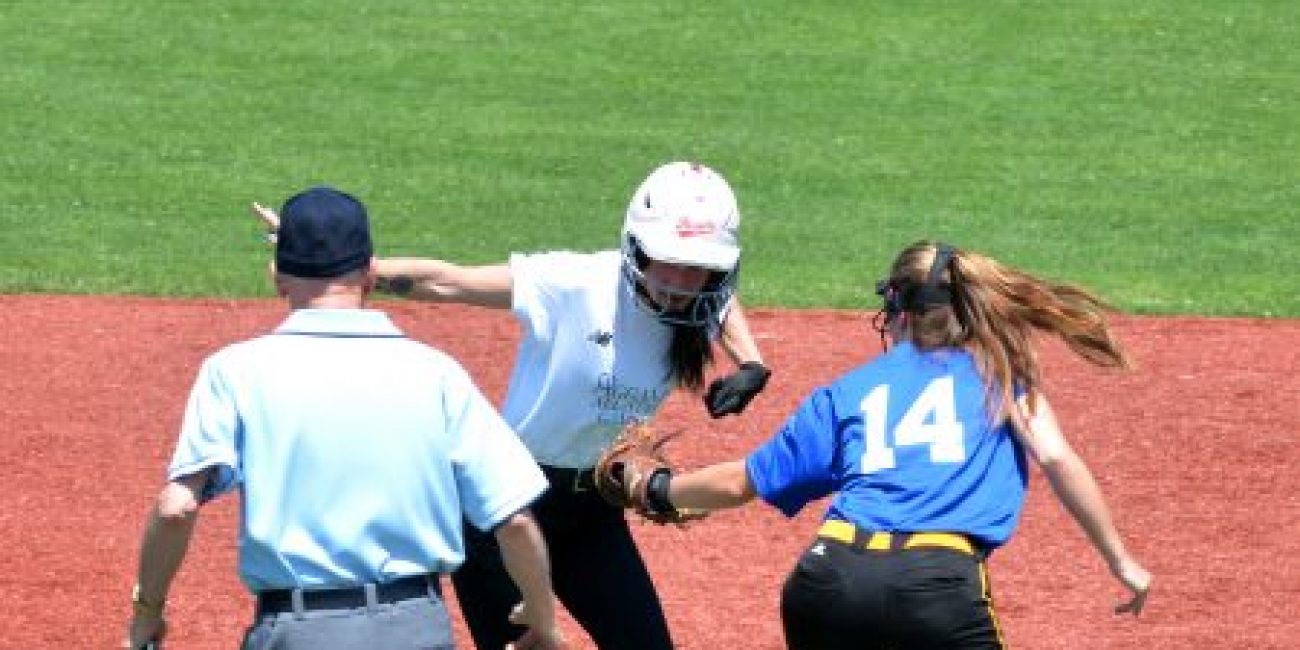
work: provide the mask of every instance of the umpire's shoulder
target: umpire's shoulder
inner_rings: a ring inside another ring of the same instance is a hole
[[[433,375],[457,380],[463,378],[469,382],[469,374],[461,362],[450,354],[429,344],[418,341],[408,339],[406,348],[402,352],[406,363],[418,366],[414,369],[418,372],[427,372]]]

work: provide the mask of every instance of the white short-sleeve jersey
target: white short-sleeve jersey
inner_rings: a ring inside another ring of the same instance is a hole
[[[628,420],[652,417],[672,389],[667,353],[673,330],[636,305],[620,269],[622,257],[618,250],[595,253],[557,252],[513,255],[510,260],[513,283],[513,311],[522,325],[521,343],[502,412],[540,464],[578,469],[591,466]]]

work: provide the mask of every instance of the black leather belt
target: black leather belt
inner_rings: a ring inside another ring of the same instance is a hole
[[[431,594],[440,595],[440,585],[437,574],[427,574],[400,578],[390,582],[375,585],[375,604],[389,604],[417,598],[427,597]],[[304,611],[347,609],[367,606],[366,589],[363,585],[345,588],[301,590]],[[293,589],[261,591],[257,595],[257,615],[270,615],[293,611]]]
[[[594,468],[565,468],[541,465],[541,469],[552,488],[563,489],[570,492],[584,492],[595,489],[594,476]]]

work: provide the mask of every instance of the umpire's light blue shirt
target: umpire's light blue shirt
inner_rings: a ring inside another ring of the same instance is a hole
[[[292,587],[315,588],[388,581],[406,575],[453,571],[463,562],[462,514],[478,528],[487,530],[535,499],[547,486],[537,464],[457,362],[437,350],[406,338],[382,312],[357,309],[296,310],[274,333],[229,346],[204,361],[189,399],[178,444],[168,474],[171,480],[214,466],[219,476],[203,494],[204,501],[239,486],[243,497],[239,563],[242,581],[253,591]]]

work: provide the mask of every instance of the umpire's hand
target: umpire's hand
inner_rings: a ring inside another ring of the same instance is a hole
[[[129,650],[154,650],[160,646],[160,642],[166,634],[167,625],[164,619],[160,616],[137,613],[130,621],[128,632],[128,639],[124,641],[123,648]]]
[[[712,382],[704,398],[705,403],[710,415],[716,419],[725,415],[741,413],[755,396],[763,390],[771,374],[770,370],[760,362],[745,362],[740,365],[737,371],[730,375]]]
[[[528,627],[527,631],[517,640],[507,645],[505,650],[568,650],[568,643],[553,617],[549,620],[536,621],[532,620],[531,612],[524,603],[519,603],[513,608],[509,618],[511,623]]]

